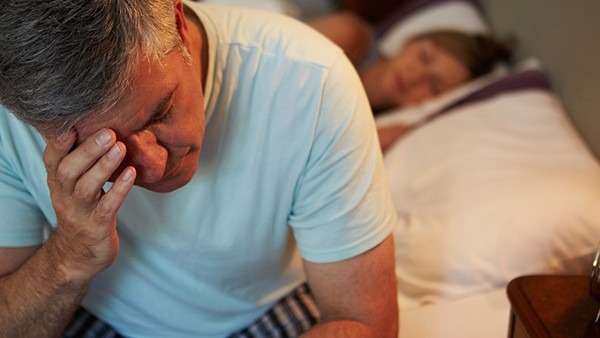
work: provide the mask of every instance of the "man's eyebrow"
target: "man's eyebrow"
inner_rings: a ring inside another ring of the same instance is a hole
[[[148,127],[163,114],[164,114],[167,109],[167,106],[171,99],[176,89],[177,88],[174,88],[153,108],[151,112],[150,117],[142,129],[142,130],[147,128]]]

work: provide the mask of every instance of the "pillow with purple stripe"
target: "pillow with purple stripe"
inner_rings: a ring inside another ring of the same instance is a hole
[[[448,104],[438,111],[427,118],[427,121],[452,110],[460,106],[480,101],[501,94],[514,91],[530,89],[542,89],[551,91],[553,90],[545,73],[539,69],[526,69],[522,71],[516,71],[500,78],[460,98],[455,101]]]

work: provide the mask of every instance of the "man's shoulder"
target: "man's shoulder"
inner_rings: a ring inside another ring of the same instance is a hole
[[[30,147],[39,148],[40,143],[43,143],[41,136],[35,128],[16,118],[17,117],[4,107],[0,105],[0,145],[2,149],[21,149]]]
[[[261,9],[201,3],[191,3],[190,7],[195,10],[204,26],[214,37],[219,47],[228,46],[234,46],[240,48],[254,48],[266,54],[281,55],[309,63],[327,65],[331,63],[343,53],[341,49],[308,25],[290,16]]]

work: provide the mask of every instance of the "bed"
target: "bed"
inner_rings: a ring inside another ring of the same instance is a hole
[[[600,29],[600,3],[596,0],[563,1],[559,0],[403,0],[377,24],[379,53],[393,53],[411,35],[435,28],[446,28],[472,32],[492,32],[501,37],[510,34],[517,42],[515,64],[499,66],[491,73],[418,106],[391,110],[377,116],[376,123],[381,126],[397,123],[413,124],[419,126],[384,153],[385,167],[399,219],[395,232],[397,285],[400,308],[401,338],[426,337],[507,337],[510,307],[505,288],[514,277],[532,274],[589,274],[600,236],[600,47],[596,40]],[[327,12],[333,8],[333,1],[291,0],[268,0],[249,2],[242,0],[204,0],[253,6],[282,12],[302,18]]]
[[[402,122],[420,126],[385,153],[384,159],[395,204],[400,217],[395,233],[398,298],[400,305],[401,337],[507,337],[510,307],[505,288],[514,277],[531,274],[589,274],[600,236],[600,94],[600,46],[596,41],[600,26],[600,5],[597,1],[519,0],[414,0],[409,2],[382,28],[381,51],[391,51],[407,37],[427,27],[452,28],[469,31],[491,31],[500,36],[511,33],[518,42],[515,64],[499,68],[490,74],[416,107],[392,110],[377,118],[378,126]]]

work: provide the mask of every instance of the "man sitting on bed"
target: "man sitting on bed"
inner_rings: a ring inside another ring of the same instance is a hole
[[[0,337],[98,336],[107,337],[226,337],[297,336],[306,331],[306,337],[396,337],[398,328],[392,240],[390,235],[396,219],[385,180],[372,115],[358,76],[341,50],[297,21],[274,14],[170,0],[51,0],[31,6],[28,2],[4,1],[0,20],[0,140]],[[311,293],[321,314],[316,326],[317,311],[311,301]]]

